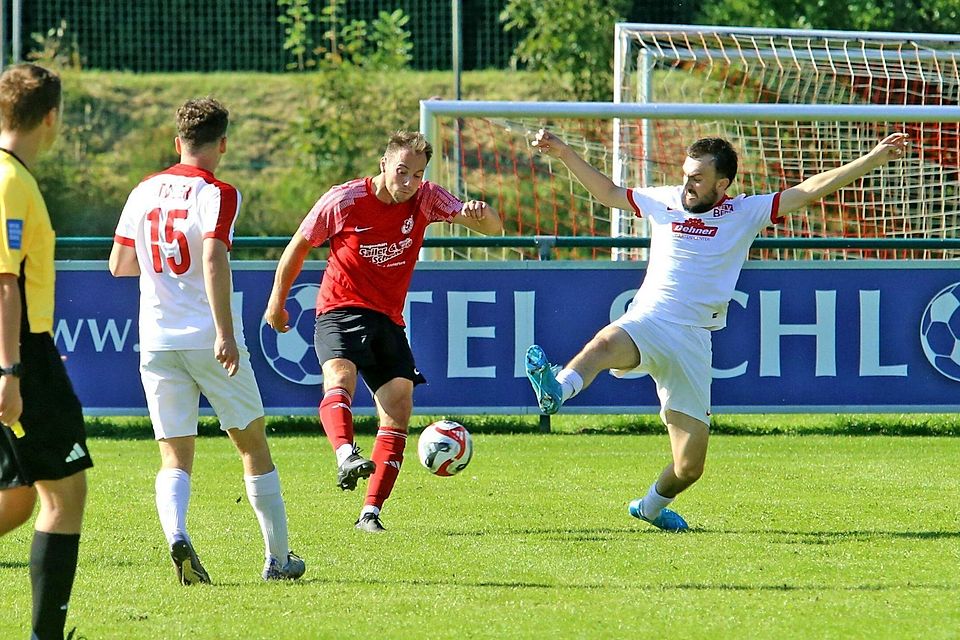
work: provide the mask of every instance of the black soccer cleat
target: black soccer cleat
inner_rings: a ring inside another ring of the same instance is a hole
[[[378,515],[373,513],[365,513],[355,522],[355,528],[370,533],[381,533],[386,531],[381,522]]]
[[[185,540],[177,540],[172,544],[170,554],[177,573],[178,580],[182,585],[203,584],[211,584],[210,577],[204,568],[191,544]]]
[[[352,452],[338,468],[337,483],[340,488],[345,491],[351,491],[355,489],[359,480],[368,478],[375,472],[376,464],[372,461],[366,459],[359,455],[359,449],[355,446]]]

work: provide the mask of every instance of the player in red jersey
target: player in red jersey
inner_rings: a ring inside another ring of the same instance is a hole
[[[385,530],[378,515],[399,474],[413,403],[413,387],[425,380],[416,367],[404,330],[402,310],[427,225],[439,221],[461,225],[486,235],[502,233],[502,223],[497,212],[483,201],[463,202],[439,186],[423,180],[424,170],[432,155],[432,147],[421,134],[400,131],[390,137],[377,176],[358,179],[331,188],[310,210],[281,256],[265,314],[266,323],[281,333],[290,330],[285,301],[309,251],[329,240],[330,251],[317,302],[315,345],[324,380],[324,396],[319,407],[320,420],[338,459],[338,485],[344,490],[354,490],[359,479],[371,477],[365,502],[355,527],[372,533]],[[355,444],[351,407],[359,372],[375,399],[380,424],[370,460],[362,458]]]

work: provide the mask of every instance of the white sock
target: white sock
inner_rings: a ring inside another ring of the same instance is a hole
[[[337,447],[336,451],[337,462],[338,466],[343,464],[344,460],[352,454],[354,450],[354,444],[344,444]]]
[[[641,511],[646,518],[652,520],[659,516],[663,508],[670,504],[674,499],[661,496],[656,489],[656,482],[651,486],[646,496],[642,500],[641,505]]]
[[[372,505],[365,505],[362,509],[360,513],[360,518],[361,518],[368,513],[371,513],[378,516],[380,512],[380,508]]]
[[[584,382],[582,378],[578,372],[572,369],[564,368],[557,374],[556,378],[562,389],[563,397],[564,402],[575,396],[582,390]]]
[[[185,470],[174,468],[164,468],[157,473],[155,484],[156,505],[161,526],[169,546],[178,538],[189,539],[186,529],[186,519],[191,490],[191,477]]]
[[[275,467],[271,472],[261,475],[244,477],[248,499],[258,519],[264,539],[266,557],[273,556],[283,562],[289,553],[287,519],[284,502],[281,493],[279,473]]]

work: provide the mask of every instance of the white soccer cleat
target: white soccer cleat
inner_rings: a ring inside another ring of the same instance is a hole
[[[287,556],[286,562],[281,565],[279,560],[274,556],[270,556],[265,562],[262,576],[265,581],[282,580],[294,580],[300,578],[305,572],[305,563],[303,559],[290,551]]]

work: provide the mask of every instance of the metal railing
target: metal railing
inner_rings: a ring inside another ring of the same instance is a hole
[[[564,248],[650,248],[650,238],[622,238],[539,235],[535,236],[491,237],[425,237],[424,247],[459,248],[507,248],[536,249],[539,260],[550,260],[555,249]],[[752,245],[752,249],[801,249],[866,250],[960,250],[960,238],[756,238]],[[58,249],[111,249],[113,242],[113,237],[62,237],[57,240]],[[284,248],[290,239],[284,236],[245,236],[234,238],[233,246],[237,248]]]

